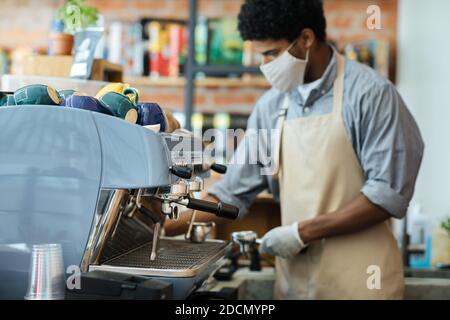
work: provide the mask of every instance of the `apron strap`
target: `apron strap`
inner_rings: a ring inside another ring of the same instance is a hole
[[[336,54],[336,78],[334,83],[333,100],[333,113],[341,116],[343,105],[344,87],[345,65],[345,57],[340,54]]]
[[[333,102],[333,110],[332,112],[336,115],[341,116],[343,104],[344,87],[345,65],[345,58],[340,54],[336,54],[336,78],[334,83]],[[282,137],[285,119],[286,119],[288,110],[289,109],[290,99],[287,93],[284,98],[282,106],[279,112],[276,128],[279,133],[276,141],[273,160],[274,164],[273,179],[278,181],[280,170],[280,160]]]
[[[281,109],[279,111],[276,127],[276,132],[280,134],[276,137],[277,139],[275,145],[274,155],[273,159],[274,163],[272,178],[275,180],[277,180],[279,176],[280,166],[281,143],[282,139],[282,135],[284,124],[287,114],[289,107],[290,102],[289,95],[285,94],[282,105]]]

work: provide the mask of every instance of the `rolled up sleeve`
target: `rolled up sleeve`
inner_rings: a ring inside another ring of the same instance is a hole
[[[257,130],[261,127],[258,109],[257,107],[249,119],[247,128],[246,139],[240,144],[235,153],[226,173],[221,181],[208,190],[208,194],[215,196],[223,202],[233,204],[240,208],[239,219],[247,214],[248,209],[259,193],[268,188],[268,183],[266,177],[261,174],[261,165],[258,163],[252,163],[252,161],[248,161],[250,157],[249,152],[255,149],[249,148],[246,143],[248,135],[249,129],[253,129]],[[235,159],[245,159],[244,163],[236,163]]]
[[[413,196],[416,181],[423,157],[424,145],[418,126],[399,94],[392,84],[388,83],[372,90],[366,94],[362,105],[362,112],[360,129],[361,145],[360,157],[363,170],[367,180],[361,191],[372,203],[381,207],[394,217],[400,219],[405,217],[409,204]]]

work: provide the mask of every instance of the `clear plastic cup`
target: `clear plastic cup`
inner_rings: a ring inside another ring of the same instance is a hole
[[[25,298],[27,300],[63,300],[65,296],[65,278],[62,248],[60,244],[44,244],[42,245],[34,245],[32,249],[28,289]]]

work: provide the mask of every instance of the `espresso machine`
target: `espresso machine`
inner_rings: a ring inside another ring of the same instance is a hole
[[[177,219],[185,208],[207,212],[229,219],[237,219],[239,210],[231,204],[205,202],[195,198],[193,194],[203,189],[203,179],[209,176],[210,169],[224,173],[225,168],[216,164],[203,154],[201,141],[184,132],[170,134],[153,132],[148,129],[107,115],[76,109],[51,106],[15,106],[0,108],[0,253],[0,299],[23,299],[28,284],[31,247],[37,244],[58,244],[62,246],[65,267],[77,266],[81,273],[81,290],[68,292],[67,297],[113,298],[107,288],[120,291],[137,289],[143,287],[153,292],[154,299],[186,299],[202,285],[221,266],[230,247],[230,243],[216,240],[207,240],[201,236],[178,239],[164,237],[162,229],[165,219]],[[204,231],[203,226],[191,221],[190,232]]]

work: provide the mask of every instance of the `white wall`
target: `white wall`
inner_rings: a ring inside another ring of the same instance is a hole
[[[420,203],[424,212],[433,216],[435,223],[444,216],[450,216],[450,0],[400,0],[399,9],[399,21],[398,88],[407,104],[415,116],[421,130],[426,145],[425,156],[421,172],[418,181],[415,198],[412,203]]]

